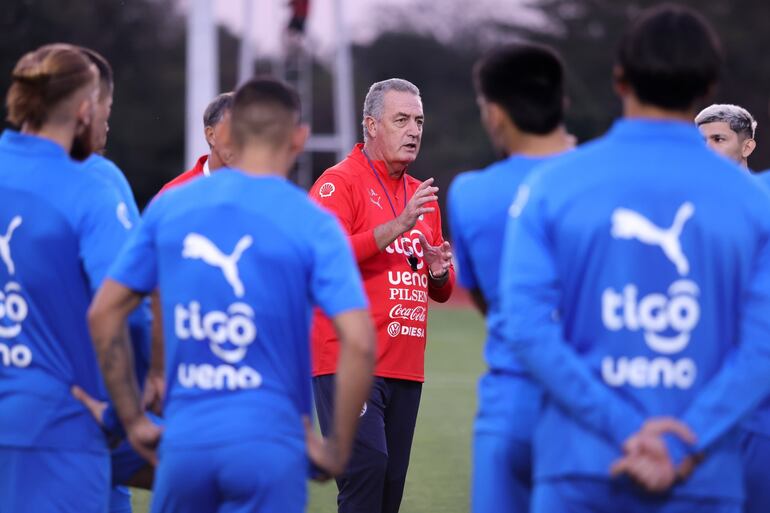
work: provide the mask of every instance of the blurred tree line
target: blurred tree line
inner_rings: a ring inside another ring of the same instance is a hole
[[[642,8],[662,2],[655,0],[525,0],[525,7],[540,14],[541,23],[503,21],[493,12],[483,21],[468,22],[462,9],[427,9],[430,0],[418,0],[406,11],[382,6],[373,16],[388,20],[387,31],[368,44],[353,48],[357,113],[371,82],[397,76],[410,80],[421,88],[426,116],[426,125],[421,153],[411,172],[422,179],[434,175],[444,194],[455,173],[484,166],[496,158],[479,122],[470,73],[474,62],[492,43],[527,38],[553,45],[563,54],[567,66],[569,99],[568,129],[582,141],[601,135],[620,112],[620,104],[614,96],[610,79],[615,46],[626,23]],[[13,65],[22,53],[47,42],[64,41],[89,46],[105,54],[115,69],[116,87],[107,154],[125,171],[141,205],[166,181],[183,170],[185,65],[185,21],[174,0],[92,0],[88,2],[62,2],[58,0],[6,0],[0,13],[0,91],[5,95]],[[770,46],[770,3],[766,0],[681,0],[703,13],[712,22],[722,41],[726,57],[725,73],[715,101],[742,104],[759,120],[758,149],[749,161],[754,169],[770,168],[770,111],[770,63],[763,54]],[[313,114],[314,130],[324,132],[333,129],[330,74],[323,62],[314,63],[314,97]],[[237,38],[220,27],[220,84],[223,91],[233,88],[236,78]],[[435,22],[455,28],[450,37],[438,39],[413,20],[418,15],[443,17]],[[333,154],[314,155],[313,165],[316,176],[335,161]],[[256,70],[266,69],[265,64],[256,63]]]

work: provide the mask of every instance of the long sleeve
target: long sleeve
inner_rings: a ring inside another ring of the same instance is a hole
[[[506,342],[519,359],[554,399],[578,421],[619,447],[626,439],[640,428],[644,420],[643,415],[601,382],[568,344],[563,335],[563,327],[557,316],[562,292],[552,248],[547,236],[544,202],[533,189],[531,193],[528,185],[522,185],[511,208],[511,217],[508,221],[501,264],[501,314],[496,322],[502,323],[501,330]]]

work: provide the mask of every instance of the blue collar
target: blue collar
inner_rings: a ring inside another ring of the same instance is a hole
[[[48,139],[33,135],[21,133],[11,129],[5,129],[0,137],[0,147],[14,151],[35,154],[36,156],[59,157],[64,157],[69,159],[69,157],[63,148],[54,142]]]
[[[644,119],[640,118],[623,118],[616,121],[607,134],[609,137],[623,139],[639,139],[660,138],[669,140],[672,139],[677,139],[700,144],[701,146],[705,145],[703,138],[693,122],[665,120]]]

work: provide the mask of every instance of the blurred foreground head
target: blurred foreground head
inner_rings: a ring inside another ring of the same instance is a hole
[[[702,101],[710,94],[718,79],[721,67],[722,58],[719,40],[706,20],[698,13],[682,6],[665,4],[644,11],[627,29],[621,41],[614,74],[618,93],[627,101],[629,94],[641,105],[684,114],[693,111],[697,102]]]
[[[99,92],[98,71],[79,47],[66,44],[53,44],[43,46],[24,55],[17,63],[12,73],[12,82],[6,98],[8,121],[25,133],[41,135],[57,140],[75,159],[83,160],[91,154],[94,148],[93,124],[94,112]]]
[[[530,43],[517,43],[493,50],[476,62],[473,71],[473,80],[483,123],[496,149],[504,152],[506,147],[505,141],[514,129],[520,135],[546,136],[563,124],[565,100],[563,63],[556,51],[546,46]]]
[[[755,134],[757,123],[751,114],[745,109],[737,105],[723,104],[714,104],[702,110],[695,118],[695,123],[711,149],[748,169],[747,160],[756,147]]]
[[[263,78],[255,78],[241,86],[235,93],[228,133],[222,135],[230,140],[237,157],[237,165],[241,165],[246,159],[280,162],[279,168],[271,171],[286,175],[297,156],[302,150],[308,135],[308,127],[300,123],[300,101],[298,95],[294,89],[278,80]]]

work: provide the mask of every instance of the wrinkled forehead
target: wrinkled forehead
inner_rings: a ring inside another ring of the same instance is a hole
[[[727,137],[737,137],[737,133],[731,129],[728,122],[720,121],[714,121],[716,122],[703,123],[697,127],[703,136],[708,137],[719,135]]]
[[[383,115],[387,117],[391,117],[400,113],[408,115],[412,117],[419,117],[423,116],[423,111],[421,99],[419,96],[409,92],[395,91],[392,90],[385,93],[383,97]]]

